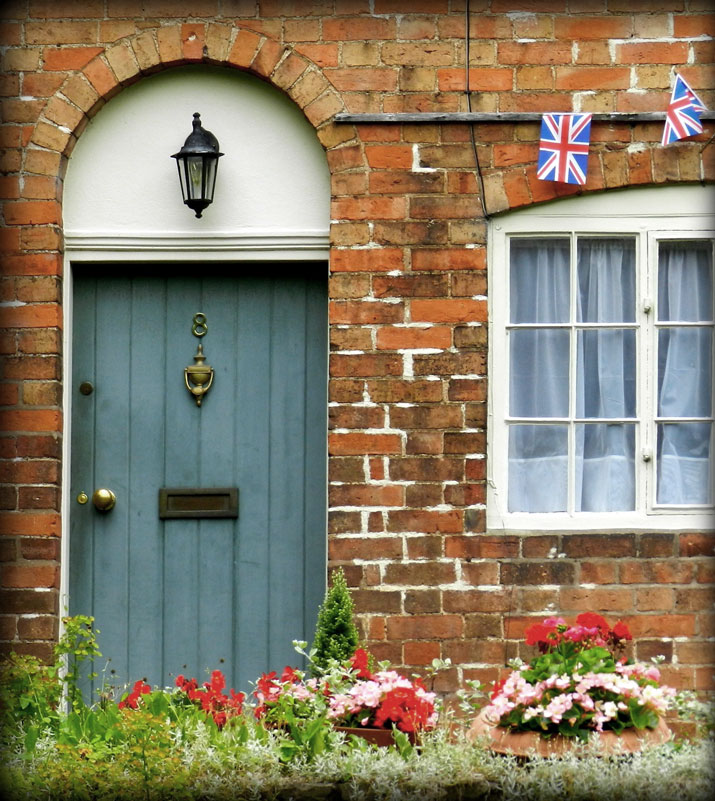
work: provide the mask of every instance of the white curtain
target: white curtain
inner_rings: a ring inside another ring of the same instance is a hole
[[[678,422],[672,418],[709,418],[712,414],[712,327],[698,325],[660,327],[658,334],[658,416],[672,420],[658,425],[657,500],[659,504],[706,504],[712,501],[712,466],[711,461],[712,423],[703,421]],[[709,242],[676,241],[659,243],[658,319],[662,322],[693,323],[711,321],[713,314],[713,280],[712,247]]]
[[[635,320],[635,243],[631,238],[582,238],[578,241],[576,303],[573,320],[570,305],[570,241],[566,239],[513,239],[511,243],[510,276],[511,323],[537,326],[510,331],[510,416],[543,420],[544,425],[515,424],[510,427],[508,507],[510,511],[543,512],[568,510],[568,424],[548,424],[548,418],[615,420],[611,422],[577,423],[572,429],[574,505],[575,511],[612,511],[633,509],[635,501],[634,459],[635,453],[635,424],[623,419],[635,417],[635,330],[617,325],[631,323]],[[570,376],[571,336],[575,336],[576,375]],[[568,327],[546,327],[550,323],[563,323]]]
[[[526,327],[510,330],[510,416],[525,420],[509,427],[508,511],[549,512],[568,510],[569,446],[572,450],[574,511],[625,511],[635,509],[636,386],[637,366],[635,319],[636,304],[635,239],[583,237],[578,239],[574,314],[570,309],[570,240],[566,238],[512,239],[510,250],[510,323]],[[698,504],[712,502],[712,424],[708,419],[679,422],[677,418],[712,418],[712,326],[674,324],[712,321],[713,306],[713,272],[711,243],[705,241],[660,243],[658,282],[658,320],[673,323],[658,330],[658,415],[669,419],[658,426],[657,499],[659,504]],[[576,352],[575,375],[570,375],[570,347]],[[569,442],[569,420],[573,427]]]

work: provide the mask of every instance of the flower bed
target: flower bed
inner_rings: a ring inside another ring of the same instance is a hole
[[[527,799],[661,799],[663,786],[678,787],[679,801],[699,801],[709,798],[715,774],[711,742],[665,744],[628,759],[597,759],[585,744],[580,759],[536,760],[527,768],[467,740],[464,722],[446,712],[437,719],[437,699],[417,680],[401,676],[384,665],[371,670],[364,651],[312,678],[294,668],[261,676],[251,699],[226,687],[224,676],[216,670],[203,685],[193,678],[177,677],[175,688],[155,689],[138,680],[116,701],[105,692],[95,704],[87,705],[76,690],[80,662],[98,654],[91,629],[74,620],[57,648],[57,663],[47,666],[29,657],[12,656],[2,673],[2,759],[0,763],[0,796],[10,799],[173,799],[324,799],[328,801],[370,801],[380,799]],[[378,722],[395,739],[393,748],[378,748],[338,731],[339,723],[349,723],[363,731]],[[408,740],[415,729],[421,733],[419,747]],[[70,670],[59,671],[63,656],[69,656]],[[66,710],[59,701],[63,691],[70,702]]]

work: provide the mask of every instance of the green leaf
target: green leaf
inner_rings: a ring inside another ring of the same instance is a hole
[[[26,753],[33,753],[39,736],[39,730],[36,726],[31,726],[28,730],[25,736],[24,741],[24,745]]]

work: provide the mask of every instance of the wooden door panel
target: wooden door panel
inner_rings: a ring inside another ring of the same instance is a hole
[[[220,667],[237,686],[292,659],[292,638],[310,638],[325,579],[327,303],[325,282],[311,277],[244,275],[236,279],[201,270],[170,278],[157,274],[105,279],[88,270],[76,271],[73,353],[72,494],[70,610],[96,616],[102,650],[120,683],[144,677],[155,683],[168,683],[181,672],[203,677],[206,669]],[[162,487],[239,487],[239,519],[159,520],[157,491]],[[208,333],[201,339],[207,362],[215,368],[214,383],[199,409],[183,384],[183,369],[192,362],[199,340],[191,334],[192,316],[200,310],[208,316]],[[73,501],[81,490],[90,494],[101,485],[117,493],[117,506],[105,515]],[[89,379],[96,388],[90,396],[80,395],[78,385]]]

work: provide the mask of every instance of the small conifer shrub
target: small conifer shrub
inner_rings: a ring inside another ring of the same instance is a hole
[[[327,671],[331,658],[343,663],[352,657],[358,645],[358,632],[353,620],[353,603],[342,568],[339,568],[332,573],[332,586],[328,589],[318,613],[316,632],[313,644],[312,669],[314,675]]]

